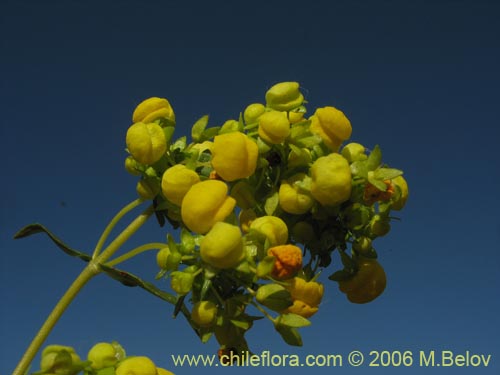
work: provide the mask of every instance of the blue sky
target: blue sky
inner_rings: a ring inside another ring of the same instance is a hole
[[[389,278],[385,295],[368,305],[351,305],[333,283],[327,284],[323,303],[311,327],[302,330],[305,346],[299,349],[285,345],[264,320],[247,336],[254,351],[270,350],[274,353],[307,354],[348,353],[355,349],[367,354],[372,350],[425,352],[446,350],[493,355],[487,368],[405,368],[403,373],[498,373],[500,358],[500,298],[499,211],[498,128],[500,4],[490,1],[382,2],[348,1],[291,4],[285,2],[253,3],[129,1],[100,3],[73,1],[3,1],[0,6],[1,74],[1,137],[3,150],[0,229],[0,330],[2,338],[0,374],[10,373],[56,301],[79,272],[84,264],[61,253],[42,235],[16,241],[11,236],[27,223],[41,222],[74,248],[91,251],[108,220],[126,203],[135,199],[135,179],[123,171],[125,136],[135,104],[150,96],[167,97],[175,109],[178,127],[175,136],[186,135],[196,118],[209,113],[212,126],[237,116],[249,102],[262,101],[266,90],[277,81],[300,81],[312,108],[331,104],[343,110],[353,123],[353,140],[370,146],[380,144],[386,162],[405,171],[411,195],[400,222],[393,223],[391,234],[375,243]],[[179,374],[193,373],[193,368],[174,368],[170,354],[213,354],[218,349],[214,340],[203,346],[183,320],[171,320],[172,307],[139,290],[126,288],[102,275],[92,280],[69,308],[46,342],[73,345],[83,356],[96,341],[119,340],[131,355],[149,355],[157,364]],[[152,252],[124,264],[125,268],[152,281],[157,270]],[[152,220],[133,239],[130,245],[163,240],[165,232]],[[344,365],[341,373],[400,373],[401,369]],[[263,368],[259,371],[297,373],[303,369]],[[332,373],[332,368],[313,368],[314,373]],[[231,370],[245,375],[254,369]]]

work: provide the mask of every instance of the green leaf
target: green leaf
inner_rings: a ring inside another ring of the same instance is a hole
[[[385,191],[387,190],[387,186],[383,181],[379,180],[374,177],[374,172],[369,172],[368,175],[368,182],[374,186],[379,190],[381,191]]]
[[[175,143],[171,146],[171,150],[177,150],[182,151],[186,148],[187,142],[187,138],[188,137],[184,136],[173,142]]]
[[[297,329],[295,328],[282,325],[279,324],[274,326],[277,331],[281,336],[286,343],[293,346],[302,346],[303,344],[302,339]]]
[[[279,324],[284,325],[289,327],[298,328],[307,326],[311,325],[311,322],[307,319],[297,314],[289,313],[285,313],[287,314],[282,314],[279,318]]]
[[[382,155],[380,147],[376,145],[370,154],[366,162],[366,166],[368,170],[368,171],[372,171],[378,168],[380,165],[382,161]]]
[[[272,216],[273,214],[276,210],[279,204],[279,197],[278,192],[274,192],[268,199],[267,197],[264,208],[267,215]]]
[[[352,273],[344,269],[343,269],[335,272],[327,278],[330,280],[335,281],[342,281],[347,279],[351,277],[352,275]]]
[[[77,257],[87,262],[91,260],[91,256],[77,250],[71,248],[64,243],[41,224],[35,223],[27,226],[23,228],[15,234],[14,239],[18,239],[23,238],[39,233],[44,233],[62,250],[67,254],[71,256]]]
[[[204,331],[200,332],[201,339],[202,343],[206,343],[211,337],[213,333],[212,331],[202,332]]]
[[[403,171],[397,169],[391,168],[380,168],[374,171],[374,178],[375,178],[379,180],[390,180],[403,174]]]
[[[193,236],[189,231],[182,227],[180,236],[181,242],[182,253],[188,254],[192,253],[195,248],[195,242]]]
[[[258,263],[256,273],[259,278],[263,278],[271,273],[272,269],[273,270],[276,258],[273,256],[266,256]]]
[[[244,321],[231,319],[230,321],[233,325],[242,329],[246,331],[247,330],[252,326],[252,323],[248,321]]]
[[[214,137],[219,134],[220,127],[216,126],[218,127],[212,127],[205,130],[202,134],[199,142],[205,141],[210,139]]]
[[[202,134],[204,131],[208,123],[209,117],[208,115],[205,115],[196,121],[192,128],[191,134],[193,141],[198,142],[200,141]]]
[[[255,297],[258,302],[272,310],[278,312],[280,312],[292,305],[292,302],[290,292],[281,285],[277,284],[266,284],[259,287]]]
[[[168,302],[172,304],[176,304],[177,298],[171,294],[161,290],[152,284],[148,282],[144,281],[138,277],[128,272],[101,264],[99,266],[102,271],[112,278],[122,283],[123,285],[131,287],[135,287],[137,286],[145,290],[159,298]]]

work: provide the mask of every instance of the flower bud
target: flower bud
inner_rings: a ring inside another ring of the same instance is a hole
[[[349,143],[343,147],[341,154],[350,164],[356,161],[359,161],[366,160],[368,156],[365,154],[366,149],[364,146],[358,143]]]
[[[150,123],[160,118],[163,118],[167,120],[172,124],[175,124],[175,115],[173,110],[168,100],[163,98],[152,97],[143,101],[138,105],[134,111],[132,119],[134,123],[139,122]]]
[[[356,252],[362,255],[364,255],[369,254],[372,249],[372,240],[365,236],[361,236],[363,237],[358,238],[353,242],[352,247]]]
[[[395,194],[396,198],[392,203],[391,208],[395,210],[400,210],[405,206],[408,196],[408,185],[406,181],[403,177],[404,176],[399,176],[393,179],[392,180],[392,184],[396,186],[397,189],[399,189],[399,194]]]
[[[128,130],[126,136],[126,143],[129,151],[136,161],[142,164],[148,165],[153,164],[162,157],[166,150],[166,140],[165,135],[161,127],[154,123],[150,123],[136,122]]]
[[[298,215],[303,214],[309,211],[313,205],[314,202],[308,191],[301,189],[300,184],[306,179],[311,179],[303,173],[299,173],[286,180],[282,181],[279,190],[279,205],[285,212]]]
[[[150,200],[155,198],[158,194],[160,190],[160,184],[156,178],[145,178],[138,181],[136,188],[138,195],[143,199]]]
[[[234,198],[227,196],[228,188],[224,182],[217,180],[206,180],[193,185],[186,194],[182,200],[181,211],[182,220],[189,229],[200,234],[205,234],[213,227],[216,222],[223,221],[234,209],[236,202]]]
[[[377,214],[378,215],[374,215],[370,221],[369,225],[369,229],[370,233],[373,237],[380,237],[385,235],[390,231],[391,227],[389,221],[389,219]]]
[[[302,267],[302,250],[298,247],[294,245],[286,244],[288,245],[281,245],[272,247],[268,249],[268,255],[273,256],[276,258],[273,270],[270,275],[279,280],[283,280],[291,278],[295,276]]]
[[[218,310],[216,305],[210,301],[198,301],[193,307],[191,314],[191,319],[197,324],[202,327],[209,327],[213,325],[216,319]]]
[[[311,120],[310,131],[317,134],[322,138],[324,142],[332,151],[337,152],[342,142],[346,140],[351,136],[352,130],[351,124],[343,112],[333,107],[328,106],[323,108],[318,108],[314,114],[310,119]]]
[[[157,369],[153,361],[147,357],[143,356],[138,356],[134,357],[129,357],[119,363],[115,373],[117,375],[157,375]]]
[[[214,138],[214,144],[212,150],[212,166],[220,177],[227,181],[232,181],[251,176],[255,171],[257,163],[258,153],[258,147],[256,143],[243,133],[239,132],[230,133],[219,135]]]
[[[288,112],[288,118],[290,123],[293,124],[297,123],[303,120],[305,113],[303,112]]]
[[[89,351],[87,356],[88,360],[92,362],[91,367],[95,370],[103,369],[104,368],[114,366],[118,362],[120,355],[115,346],[110,343],[105,342],[101,342],[94,345]]]
[[[242,130],[242,128],[237,120],[231,119],[225,122],[220,129],[218,133],[219,135],[234,132],[238,132]]]
[[[62,375],[75,375],[81,371],[81,360],[72,347],[59,345],[49,345],[43,350],[41,358],[40,368],[42,372],[59,374]]]
[[[199,175],[194,171],[181,164],[176,164],[165,171],[162,177],[161,188],[164,196],[171,202],[179,206],[181,206],[183,198],[192,186],[200,181]]]
[[[281,285],[272,283],[260,286],[256,294],[256,300],[263,305],[274,311],[281,312],[292,304],[290,293]]]
[[[267,91],[265,96],[266,100],[267,107],[271,108],[278,111],[290,111],[300,106],[304,102],[304,98],[299,89],[299,83],[295,82],[282,82],[273,86]]]
[[[251,221],[250,229],[254,230],[265,236],[269,242],[270,246],[275,246],[285,244],[288,240],[288,228],[283,220],[275,216],[263,216]]]
[[[202,240],[200,246],[200,253],[202,260],[216,268],[226,269],[234,267],[242,261],[244,257],[244,251],[242,238],[240,230],[238,227],[224,222],[217,222],[205,236]]]
[[[272,112],[267,112],[260,116],[259,120],[259,124],[258,133],[261,139],[268,143],[274,144],[278,144],[283,142],[287,138],[290,133],[290,123],[285,112],[271,111]]]
[[[194,279],[194,275],[192,273],[179,271],[175,271],[171,273],[171,278],[170,283],[172,290],[173,290],[180,295],[184,295],[188,294],[191,290]]]
[[[312,161],[311,151],[306,148],[300,148],[302,149],[295,150],[295,149],[291,151],[288,157],[288,167],[290,168],[304,166],[308,166]]]
[[[347,160],[339,154],[333,153],[317,159],[310,168],[312,180],[311,187],[311,193],[314,198],[323,205],[328,206],[332,206],[340,204],[346,201],[350,198],[351,190],[351,171]]]
[[[157,264],[160,269],[167,269],[167,260],[171,253],[169,248],[168,246],[161,249],[157,252],[156,260]]]
[[[244,111],[243,116],[245,124],[252,124],[257,122],[259,117],[264,113],[266,109],[264,105],[260,103],[253,103],[246,107]]]
[[[324,292],[324,288],[322,284],[311,281],[307,282],[303,279],[298,277],[294,277],[286,288],[289,292],[293,301],[293,305],[287,308],[283,313],[294,313],[302,316],[308,318],[313,315],[318,311],[318,307],[322,299]]]
[[[125,167],[126,171],[132,175],[140,175],[141,173],[141,171],[139,170],[137,161],[131,156],[128,156],[125,160]]]

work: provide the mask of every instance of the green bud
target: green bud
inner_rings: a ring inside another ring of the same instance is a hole
[[[304,98],[299,89],[299,83],[295,82],[281,82],[271,87],[267,92],[265,96],[267,106],[278,111],[289,111],[294,109],[300,106],[304,102]]]
[[[344,219],[346,224],[348,228],[353,229],[360,229],[365,226],[369,222],[371,214],[370,210],[365,206],[358,203],[354,203],[346,208],[344,212]]]
[[[155,178],[148,178],[140,180],[137,184],[136,189],[139,196],[144,199],[149,200],[153,199],[157,196],[160,191],[160,185],[159,181]]]
[[[253,103],[246,107],[246,108],[243,115],[244,121],[246,125],[250,124],[255,123],[259,120],[258,119],[265,111],[266,110],[264,105],[259,103]]]
[[[365,160],[368,158],[364,151],[366,150],[364,146],[358,143],[349,143],[343,147],[341,154],[348,160],[349,164],[350,164],[356,161],[360,161]]]
[[[267,284],[260,287],[257,291],[256,296],[256,300],[263,305],[274,311],[280,312],[284,310],[288,307],[292,305],[292,302],[290,292],[282,286],[278,284]]]
[[[228,133],[241,131],[242,130],[240,125],[238,121],[232,119],[227,121],[222,125],[222,126],[218,133],[219,135],[222,134]]]
[[[74,375],[81,371],[82,367],[82,362],[80,358],[72,347],[57,345],[48,345],[43,351],[40,366],[42,372],[58,374],[59,375]]]
[[[372,240],[366,236],[362,236],[354,241],[352,245],[352,248],[357,252],[362,255],[364,255],[369,254],[372,249]]]
[[[120,346],[116,342],[114,346],[113,343],[102,342],[94,345],[90,350],[87,357],[90,362],[91,360],[91,367],[96,370],[102,369],[108,367],[114,366],[122,357],[119,355],[121,354],[116,345]]]
[[[385,235],[389,232],[391,227],[390,226],[389,219],[381,216],[382,215],[374,215],[374,216],[371,220],[369,226],[369,230],[372,237],[380,237]]]
[[[140,175],[141,173],[138,162],[131,156],[128,156],[125,160],[125,168],[127,171],[129,173],[133,175]]]
[[[180,295],[184,295],[188,294],[191,290],[194,279],[194,274],[178,271],[174,271],[171,275],[171,287],[174,291]]]

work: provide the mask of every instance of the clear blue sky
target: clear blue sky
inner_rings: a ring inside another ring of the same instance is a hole
[[[0,336],[0,374],[9,374],[56,301],[82,268],[83,263],[60,252],[42,235],[14,242],[13,233],[30,222],[42,222],[73,247],[90,252],[107,222],[122,205],[134,199],[136,180],[123,170],[125,136],[135,104],[150,96],[168,97],[175,109],[178,126],[176,136],[185,135],[196,118],[210,113],[212,126],[235,117],[251,102],[262,101],[266,89],[278,81],[300,81],[312,108],[331,104],[345,111],[354,126],[352,139],[370,146],[381,144],[385,161],[404,170],[410,186],[410,201],[389,236],[375,243],[388,275],[388,288],[383,296],[369,305],[351,305],[332,283],[327,284],[323,303],[311,327],[302,330],[305,346],[299,349],[286,346],[266,321],[258,322],[248,337],[255,353],[269,348],[275,353],[321,354],[332,353],[347,355],[352,349],[413,351],[448,350],[493,355],[488,368],[382,368],[313,368],[312,373],[373,374],[383,373],[498,374],[500,367],[500,258],[498,112],[500,77],[500,3],[492,1],[388,1],[248,2],[111,1],[107,2],[8,0],[0,4],[2,167],[0,233]],[[218,349],[214,339],[203,346],[182,318],[171,320],[172,307],[138,289],[125,288],[105,276],[98,276],[77,297],[48,339],[48,343],[72,345],[83,355],[97,341],[119,340],[131,355],[148,355],[159,365],[180,374],[194,373],[194,369],[174,367],[169,354],[213,354]],[[152,252],[122,265],[151,281],[157,271]],[[163,240],[165,232],[151,220],[129,245]],[[249,368],[224,371],[244,375],[256,371],[299,374],[304,368]]]

